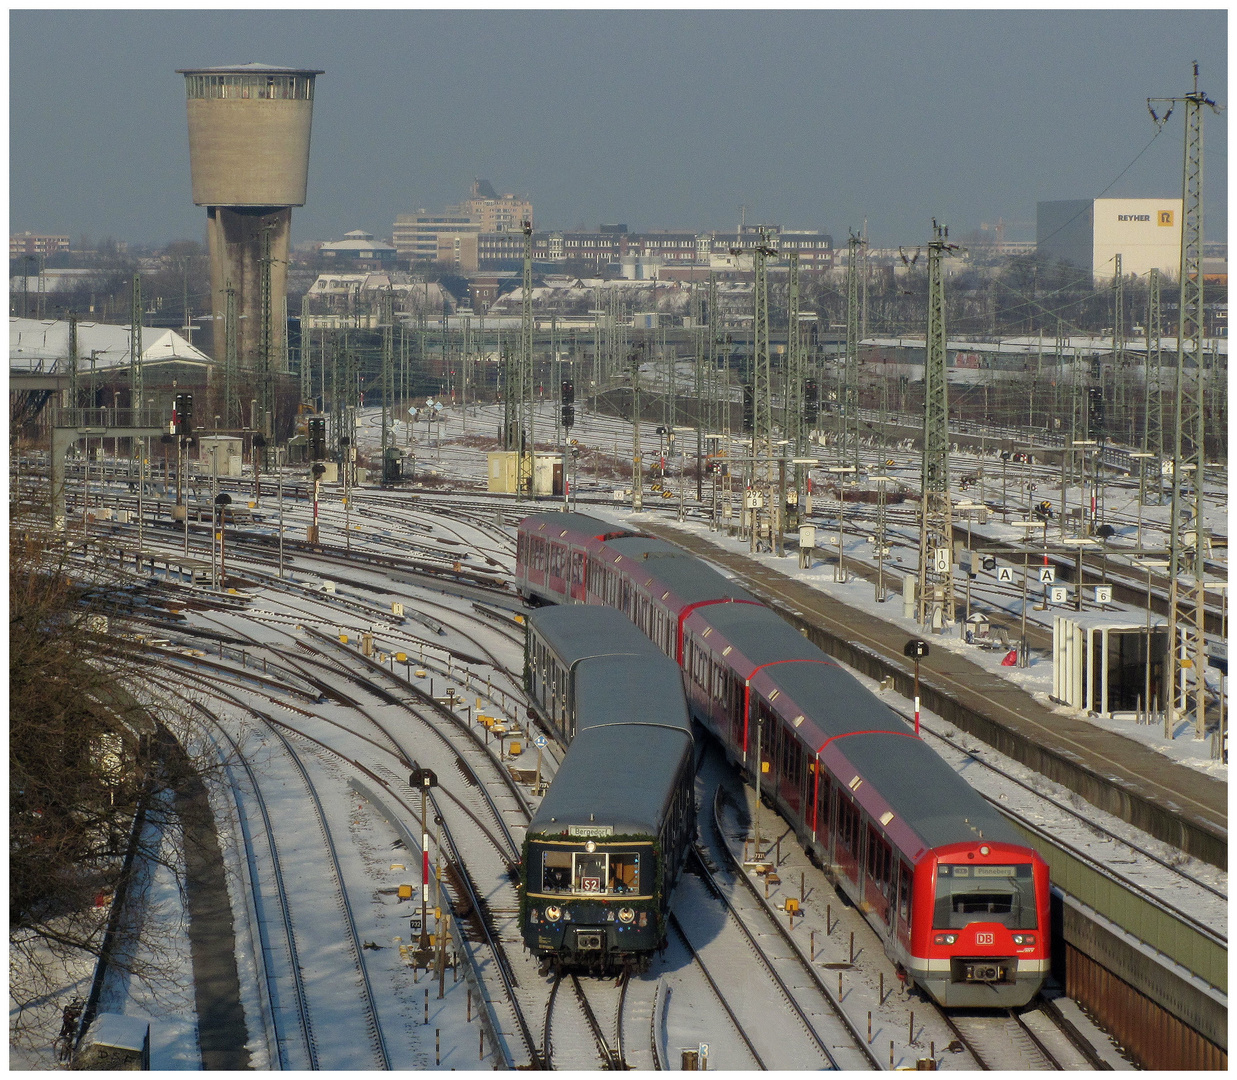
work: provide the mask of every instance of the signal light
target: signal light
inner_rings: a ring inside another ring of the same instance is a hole
[[[574,423],[574,407],[571,405],[563,405],[561,412],[561,419],[563,428],[570,428]]]
[[[308,423],[308,446],[310,459],[314,461],[322,461],[326,456],[325,418],[309,418]]]
[[[561,404],[564,406],[570,405],[574,403],[574,383],[570,380],[562,380],[561,385]]]
[[[186,438],[191,433],[193,396],[189,393],[175,394],[173,416],[173,423],[178,434]]]
[[[750,434],[754,429],[754,387],[749,383],[743,384],[742,431]]]

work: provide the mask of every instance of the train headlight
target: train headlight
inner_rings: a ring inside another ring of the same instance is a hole
[[[562,913],[560,907],[553,905],[545,907],[545,917],[547,921],[556,922],[560,920]]]
[[[596,845],[594,841],[590,840],[586,842],[585,847],[586,852],[590,853],[594,853],[596,849]]]
[[[957,939],[957,935],[952,933],[944,934],[937,933],[934,938],[934,942],[938,945],[951,945],[955,943]]]
[[[619,909],[618,913],[618,917],[621,922],[625,924],[631,924],[635,917],[635,913],[633,909],[629,907],[624,907]]]
[[[1014,943],[1020,945],[1035,945],[1035,936],[1032,934],[1015,934],[1011,937]]]
[[[986,856],[990,854],[990,849],[988,845],[984,845],[980,847],[980,854]]]

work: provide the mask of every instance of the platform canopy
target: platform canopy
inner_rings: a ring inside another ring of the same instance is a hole
[[[10,370],[16,372],[55,372],[64,370],[69,354],[69,322],[60,320],[43,320],[10,317]],[[77,325],[79,371],[89,371],[92,355],[97,370],[128,366],[130,359],[131,329],[129,325],[79,321]],[[213,364],[212,358],[169,328],[142,327],[142,359],[145,364],[173,361]]]

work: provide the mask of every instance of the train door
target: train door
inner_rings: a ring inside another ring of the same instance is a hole
[[[898,865],[896,919],[890,919],[897,925],[896,936],[903,944],[906,950],[910,949],[911,900],[913,879],[912,870],[909,864],[899,858]]]
[[[888,925],[892,924],[889,912],[890,887],[893,868],[892,850],[887,840],[871,824],[865,830],[865,877],[863,895],[880,919]]]
[[[570,554],[570,596],[580,602],[586,602],[587,598],[586,575],[586,553],[581,550],[572,550]]]
[[[861,886],[862,870],[862,842],[861,815],[858,807],[850,797],[839,791],[837,805],[835,843],[835,862],[843,874],[858,886]]]

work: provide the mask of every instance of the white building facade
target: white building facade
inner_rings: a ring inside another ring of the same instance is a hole
[[[1114,272],[1116,254],[1122,255],[1122,274],[1140,276],[1157,267],[1163,275],[1175,278],[1179,275],[1182,222],[1182,200],[1178,198],[1112,198],[1108,199],[1038,202],[1037,207],[1037,251],[1051,261],[1061,260],[1089,271],[1097,278],[1111,278]]]

